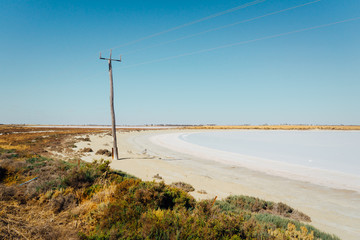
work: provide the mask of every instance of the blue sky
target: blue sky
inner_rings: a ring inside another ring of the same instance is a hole
[[[107,62],[98,59],[99,51],[106,57],[112,47],[114,58],[122,54],[123,63],[113,62],[116,118],[118,124],[224,124],[360,124],[360,19],[353,19],[360,17],[360,0],[323,0],[316,2],[309,0],[268,0],[256,2],[251,6],[216,17],[128,45],[129,42],[216,14],[255,0],[150,1],[146,0],[89,1],[61,1],[1,0],[0,5],[0,80],[1,86],[0,103],[0,123],[53,124],[110,124],[109,84]],[[169,41],[310,2],[314,3],[244,23],[165,44]],[[251,42],[180,57],[182,55],[245,41]],[[348,19],[354,20],[305,31],[291,32],[341,21]],[[279,37],[267,38],[281,33],[290,33]]]

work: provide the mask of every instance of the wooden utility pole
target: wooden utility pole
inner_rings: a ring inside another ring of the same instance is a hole
[[[112,65],[112,61],[116,61],[121,62],[121,57],[120,55],[120,59],[112,59],[112,52],[110,49],[110,57],[108,58],[102,58],[101,55],[101,51],[100,54],[100,59],[103,60],[108,60],[109,67],[110,87],[110,105],[111,109],[112,127],[113,144],[112,153],[112,158],[113,160],[115,156],[116,161],[117,159],[118,161],[118,152],[116,136],[116,124],[115,120],[114,103],[114,95],[113,84]]]

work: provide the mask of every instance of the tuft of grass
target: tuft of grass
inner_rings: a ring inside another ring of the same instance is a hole
[[[81,149],[81,152],[88,153],[88,152],[92,152],[94,151],[90,148],[85,148]]]
[[[161,180],[163,179],[157,172],[157,174],[153,176],[153,178]]]
[[[197,192],[200,194],[206,194],[208,193],[204,190],[198,190]]]
[[[89,136],[87,136],[83,138],[79,138],[76,140],[83,141],[91,142],[91,141]]]
[[[175,182],[170,185],[177,188],[178,188],[186,192],[191,192],[195,190],[193,186],[187,183],[181,182]]]
[[[105,149],[101,149],[97,151],[96,154],[97,155],[104,155],[108,157],[111,157],[112,155],[112,154],[109,150]]]

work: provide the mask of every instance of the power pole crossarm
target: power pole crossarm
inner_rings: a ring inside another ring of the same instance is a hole
[[[101,52],[100,51],[100,55],[99,59],[104,60],[108,60],[120,62],[123,61],[121,59],[121,54],[119,59],[112,59],[111,56],[111,52],[110,54],[110,58],[104,58],[101,56]]]
[[[120,55],[120,59],[112,59],[112,53],[110,50],[110,57],[108,58],[102,58],[100,52],[100,59],[103,60],[108,60],[109,67],[110,87],[110,106],[111,110],[112,126],[113,146],[112,153],[112,158],[118,160],[118,152],[116,134],[116,124],[115,120],[114,103],[114,95],[113,84],[112,65],[112,61],[116,61],[121,62],[121,57]]]

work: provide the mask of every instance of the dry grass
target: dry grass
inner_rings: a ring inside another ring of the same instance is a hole
[[[67,152],[73,152],[73,148],[76,141],[73,136],[96,133],[102,133],[108,131],[107,129],[64,128],[58,128],[26,127],[14,125],[0,125],[0,148],[5,149],[14,149],[21,152],[29,154],[38,154],[49,157],[54,157],[48,151]]]
[[[208,193],[204,190],[198,190],[197,193],[202,194],[206,194]]]
[[[153,176],[153,178],[161,180],[163,179],[157,172],[157,174]]]
[[[90,148],[84,148],[80,150],[82,151],[80,152],[87,153],[92,152],[94,151]]]
[[[109,150],[105,149],[101,149],[97,151],[96,154],[97,155],[104,155],[108,157],[111,157],[112,155],[112,154]]]
[[[36,205],[25,205],[21,204],[17,201],[7,201],[5,202],[1,201],[0,208],[0,239],[61,239],[77,239],[77,232],[71,225],[71,221],[67,213],[60,215],[55,215],[52,211]]]
[[[71,147],[75,144],[74,136],[86,134],[99,133],[107,131],[106,129],[82,129],[60,128],[39,128],[25,127],[13,125],[0,125],[0,171],[1,177],[0,182],[0,239],[78,239],[77,233],[78,233],[77,227],[68,211],[63,211],[75,207],[76,191],[69,193],[70,187],[67,192],[49,189],[46,194],[38,196],[39,189],[45,189],[59,182],[65,170],[66,166],[56,161],[45,163],[39,155],[51,157],[50,151],[65,152],[65,151],[72,152]],[[37,176],[40,177],[36,180],[22,186],[18,185]],[[32,159],[36,159],[33,163]]]
[[[181,182],[175,182],[170,185],[171,186],[172,186],[180,189],[186,192],[191,192],[195,191],[194,187],[191,185],[187,183]]]
[[[77,233],[81,230],[89,230],[89,223],[86,215],[101,204],[108,203],[114,195],[115,188],[110,179],[118,178],[118,174],[113,174],[109,172],[108,162],[81,163],[79,168],[76,164],[35,156],[24,161],[21,159],[8,159],[6,155],[0,154],[0,168],[5,169],[4,176],[1,180],[0,185],[0,239],[78,239]],[[38,175],[37,179],[21,186],[18,184],[23,182]],[[78,208],[77,217],[74,217]],[[107,176],[108,173],[113,176]]]

